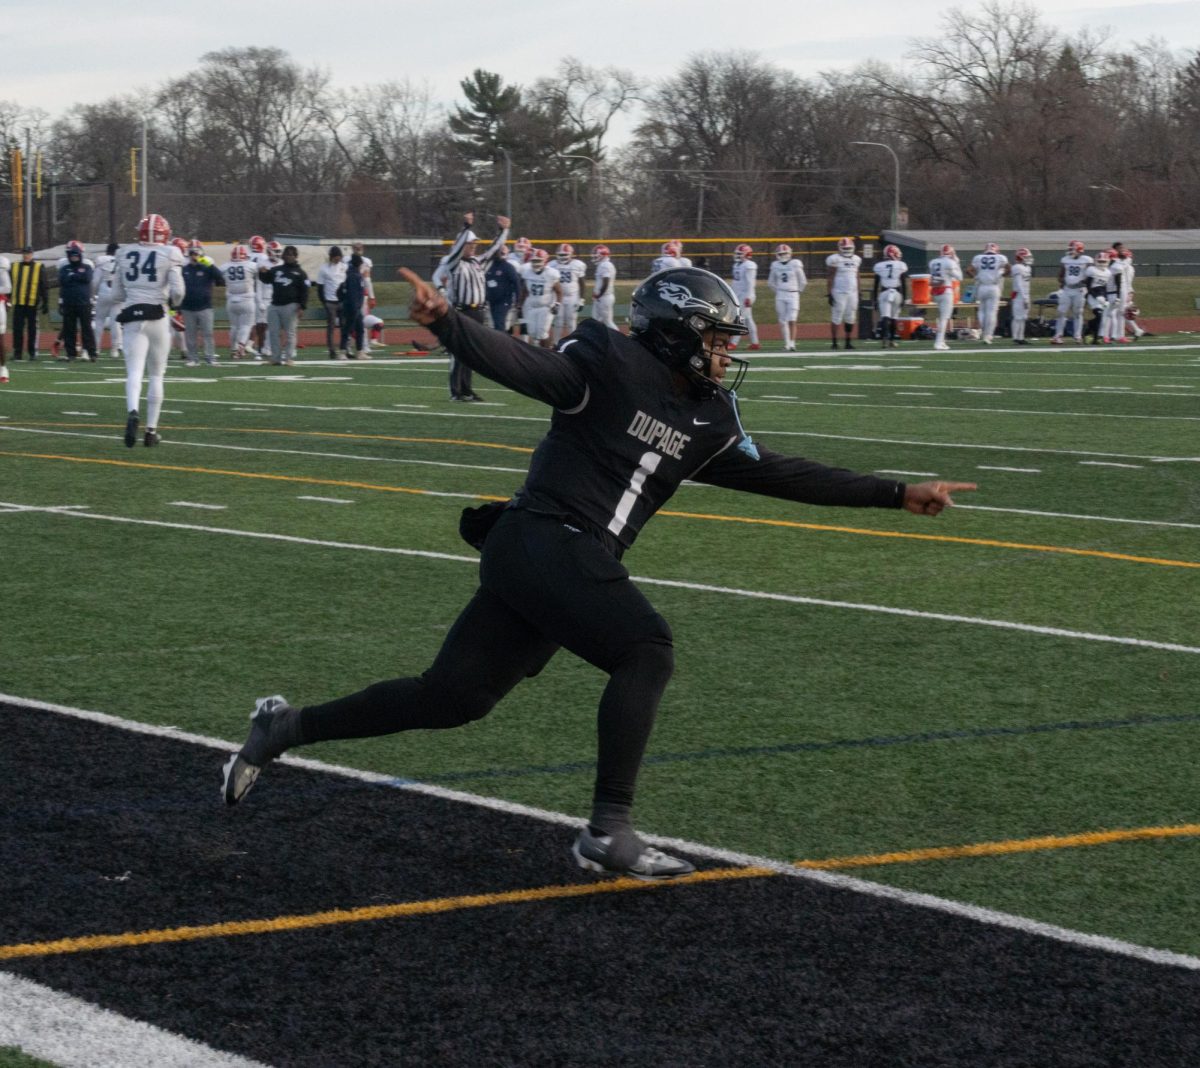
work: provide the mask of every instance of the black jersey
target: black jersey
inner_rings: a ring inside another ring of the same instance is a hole
[[[449,351],[468,366],[520,392],[553,405],[550,430],[534,452],[525,484],[514,497],[514,505],[560,515],[581,523],[618,552],[631,545],[645,522],[668,501],[684,478],[807,503],[859,506],[898,507],[903,498],[903,483],[826,467],[813,461],[779,455],[753,442],[741,426],[734,397],[724,389],[705,399],[679,387],[676,377],[642,342],[588,319],[554,350],[538,349],[506,334],[486,328],[452,312],[431,327]]]

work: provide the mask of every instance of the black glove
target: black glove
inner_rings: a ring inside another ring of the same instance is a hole
[[[834,298],[832,294],[827,294],[827,302],[831,307],[834,303]]]

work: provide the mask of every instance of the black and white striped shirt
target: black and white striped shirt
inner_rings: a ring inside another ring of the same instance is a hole
[[[506,240],[508,233],[508,228],[502,229],[486,252],[480,255],[465,258],[463,254],[466,243],[476,239],[468,224],[457,236],[454,243],[445,259],[444,269],[448,279],[447,296],[451,303],[457,307],[482,308],[486,300],[486,269]]]

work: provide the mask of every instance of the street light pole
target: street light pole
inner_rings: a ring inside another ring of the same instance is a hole
[[[556,153],[562,159],[581,159],[587,161],[591,164],[593,173],[593,194],[595,202],[595,223],[597,239],[603,240],[605,227],[601,170],[600,164],[592,157],[580,154],[572,154]]]
[[[892,155],[895,169],[894,194],[891,222],[891,229],[895,230],[898,224],[900,209],[900,164],[896,152],[887,144],[873,142],[851,141],[851,145],[867,146],[883,148]]]

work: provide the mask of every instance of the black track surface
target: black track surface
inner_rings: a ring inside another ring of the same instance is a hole
[[[1200,1065],[1200,974],[1090,950],[790,878],[778,877],[473,909],[432,916],[3,962],[1,968],[213,1046],[279,1066],[772,1065],[1071,1068]],[[570,829],[295,768],[271,767],[242,808],[225,810],[218,799],[222,754],[180,741],[140,735],[47,712],[0,705],[0,944],[199,924],[592,881],[569,861]]]

